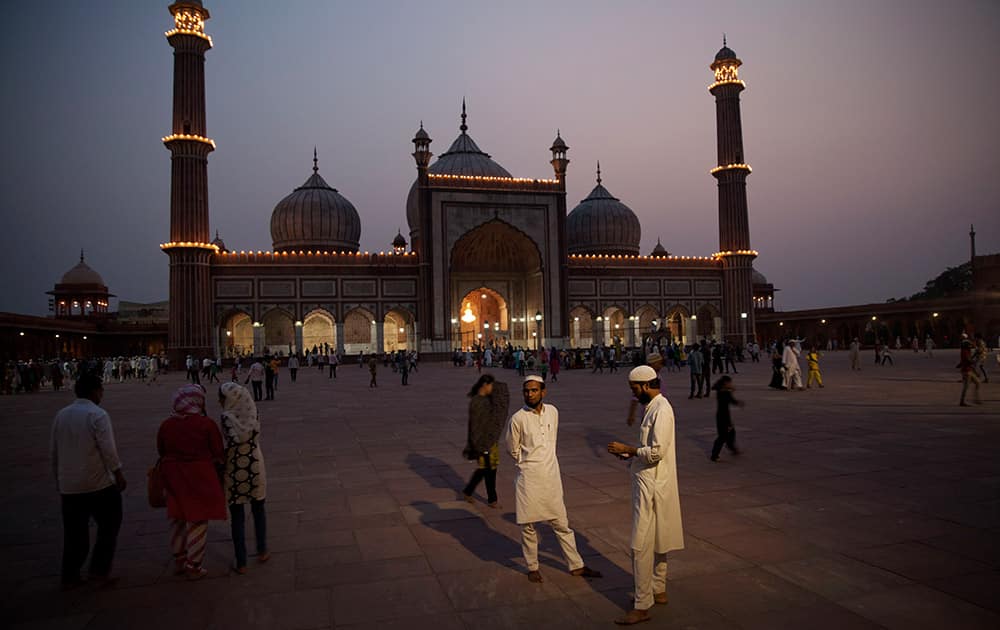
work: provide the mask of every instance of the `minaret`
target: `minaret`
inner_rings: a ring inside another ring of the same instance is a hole
[[[419,237],[411,237],[411,252],[416,252],[418,256],[418,319],[415,323],[416,332],[415,336],[419,343],[425,339],[429,341],[433,336],[432,316],[434,303],[433,292],[433,280],[431,262],[433,253],[432,248],[433,240],[429,237],[433,233],[430,213],[429,166],[433,153],[429,150],[432,140],[420,121],[420,126],[413,139],[414,149],[413,156],[418,172],[417,182],[418,190],[419,225]],[[465,121],[465,108],[463,99],[463,128]],[[421,352],[428,346],[421,345]]]
[[[738,76],[738,68],[742,63],[726,45],[725,37],[723,47],[717,54],[710,68],[714,71],[715,81],[708,89],[716,100],[718,164],[711,172],[718,182],[720,251],[718,255],[723,264],[723,336],[726,340],[740,342],[744,339],[752,339],[754,334],[754,314],[752,300],[752,263],[757,254],[750,248],[746,187],[746,177],[752,170],[744,159],[740,109],[740,93],[747,86]]]
[[[170,242],[160,246],[170,256],[170,277],[168,351],[175,365],[182,365],[186,354],[200,359],[212,352],[212,315],[210,277],[210,260],[217,248],[210,243],[207,178],[207,157],[216,145],[206,134],[206,118],[204,70],[205,52],[212,47],[211,38],[204,33],[204,22],[211,16],[199,0],[178,0],[168,7],[175,20],[175,28],[165,33],[169,44],[174,48],[173,131],[162,140],[171,154]]]
[[[552,156],[550,163],[553,167],[556,178],[559,182],[559,193],[557,200],[558,229],[557,233],[560,265],[559,272],[560,295],[568,297],[568,274],[567,208],[566,197],[566,180],[567,168],[570,161],[567,156],[568,146],[561,137],[561,131],[557,128],[557,135],[550,149]],[[560,331],[570,331],[569,309],[562,308],[561,313]],[[568,334],[565,339],[566,346],[569,342]]]

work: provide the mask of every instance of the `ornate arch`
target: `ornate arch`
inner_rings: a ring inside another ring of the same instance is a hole
[[[530,236],[508,223],[499,219],[494,219],[481,224],[467,232],[455,242],[450,253],[451,271],[456,272],[510,272],[533,273],[541,270],[543,258],[539,247]]]

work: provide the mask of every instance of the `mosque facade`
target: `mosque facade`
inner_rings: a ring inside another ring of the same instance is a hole
[[[710,65],[717,118],[718,165],[710,171],[718,186],[719,251],[702,256],[672,256],[660,243],[648,256],[640,253],[641,226],[637,215],[605,186],[599,167],[594,189],[580,203],[569,209],[566,194],[569,147],[558,132],[550,148],[551,178],[514,177],[474,142],[463,103],[458,137],[434,160],[432,138],[422,124],[412,139],[416,176],[404,205],[409,234],[398,233],[386,252],[372,253],[359,251],[362,214],[321,175],[315,153],[311,175],[273,208],[270,225],[273,247],[270,251],[235,251],[210,234],[207,164],[215,143],[207,136],[204,63],[212,42],[204,27],[211,14],[199,0],[179,0],[168,7],[176,24],[165,35],[174,52],[173,129],[162,141],[171,153],[170,239],[160,246],[170,259],[168,350],[173,358],[335,348],[347,354],[405,349],[432,355],[490,340],[522,346],[584,347],[599,343],[635,346],[651,333],[685,342],[706,337],[740,342],[753,337],[755,312],[772,307],[773,288],[753,269],[745,181],[751,170],[742,151],[740,59],[725,44]]]

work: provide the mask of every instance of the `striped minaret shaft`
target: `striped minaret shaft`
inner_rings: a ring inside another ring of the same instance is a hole
[[[212,352],[212,314],[210,276],[210,260],[214,252],[210,245],[207,173],[207,157],[216,145],[207,137],[204,74],[205,52],[212,47],[211,38],[204,32],[204,22],[211,16],[199,0],[179,0],[168,6],[176,26],[165,34],[174,52],[173,103],[173,132],[162,140],[171,154],[170,242],[164,247],[170,261],[170,294],[168,336],[168,353],[174,365],[181,365],[187,354],[199,359]]]
[[[726,340],[738,342],[753,338],[754,322],[752,295],[752,264],[756,254],[751,250],[746,189],[746,179],[751,170],[744,157],[740,107],[740,94],[747,86],[738,76],[738,68],[743,62],[724,44],[710,67],[715,74],[715,81],[708,89],[716,100],[718,165],[710,171],[718,183],[720,257],[723,271],[722,335]]]

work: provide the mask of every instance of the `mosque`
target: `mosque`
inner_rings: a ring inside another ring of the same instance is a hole
[[[660,244],[646,256],[640,253],[641,224],[635,213],[606,187],[598,167],[596,185],[587,197],[570,209],[565,195],[569,147],[558,132],[550,147],[551,177],[515,177],[472,140],[464,102],[457,138],[434,160],[431,135],[421,124],[412,139],[416,176],[404,205],[409,234],[398,233],[386,252],[359,252],[362,214],[321,175],[316,156],[304,182],[276,204],[270,219],[272,251],[239,251],[210,236],[207,164],[215,145],[207,134],[204,65],[212,41],[204,26],[211,15],[200,0],[179,0],[169,6],[175,25],[165,36],[174,51],[173,129],[163,140],[171,155],[170,238],[159,247],[168,255],[170,268],[168,350],[173,358],[255,352],[291,352],[329,345],[349,354],[406,349],[432,355],[490,340],[524,346],[585,347],[598,342],[636,346],[650,333],[686,342],[705,337],[738,341],[753,337],[755,312],[772,308],[773,287],[751,267],[757,254],[750,246],[746,185],[751,169],[744,156],[740,112],[740,59],[725,44],[710,65],[717,118],[718,165],[709,172],[718,184],[719,251],[701,256],[673,256]]]

